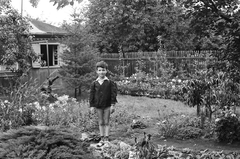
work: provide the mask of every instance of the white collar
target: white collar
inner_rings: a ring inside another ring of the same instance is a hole
[[[99,77],[95,80],[97,81],[99,81],[102,80],[100,81],[109,80],[105,75],[104,79],[100,79]]]

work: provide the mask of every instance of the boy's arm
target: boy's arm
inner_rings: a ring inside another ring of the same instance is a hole
[[[117,84],[113,81],[111,81],[111,105],[115,105],[117,102],[117,97],[116,99],[117,95]]]
[[[90,87],[90,94],[89,99],[90,107],[93,107],[94,105],[94,99],[95,89],[95,85],[93,81]]]

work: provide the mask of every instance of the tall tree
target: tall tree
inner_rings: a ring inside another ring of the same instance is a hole
[[[240,45],[239,47],[240,39],[240,15],[239,0],[197,0],[193,1],[187,0],[189,1],[185,1],[185,7],[187,11],[188,15],[192,15],[193,19],[191,26],[195,29],[194,30],[199,37],[203,39],[203,37],[213,37],[211,42],[217,44],[215,48],[222,50],[222,52],[214,55],[216,57],[217,57],[221,64],[214,65],[219,69],[223,70],[229,73],[230,77],[234,79],[234,81],[240,82],[240,76],[239,78],[240,68]]]
[[[98,36],[100,40],[99,43],[99,47],[101,52],[107,52],[109,53],[118,52],[120,47],[122,52],[133,51],[155,51],[159,48],[157,38],[159,35],[163,37],[163,41],[165,41],[165,45],[166,49],[170,50],[177,49],[179,50],[189,48],[191,47],[191,34],[188,30],[189,26],[188,27],[189,22],[186,16],[184,16],[184,11],[178,3],[169,2],[163,2],[156,0],[149,1],[143,0],[134,1],[122,0],[109,1],[107,0],[91,0],[89,5],[89,9],[86,15],[89,20],[87,21],[88,25],[92,28],[92,32]]]
[[[72,15],[75,20],[70,24],[64,23],[63,28],[69,32],[69,35],[63,42],[66,47],[61,57],[63,64],[59,73],[60,73],[63,79],[67,84],[69,87],[75,90],[75,96],[76,98],[78,93],[81,94],[81,90],[84,86],[88,88],[90,85],[89,81],[92,81],[95,76],[94,77],[95,69],[95,64],[98,59],[98,54],[97,49],[94,48],[94,43],[96,39],[94,35],[88,34],[88,26],[83,24],[81,18],[79,18],[79,15],[76,14]]]
[[[37,59],[36,55],[32,49],[32,44],[31,46],[32,38],[29,31],[30,27],[30,26],[27,19],[18,14],[18,12],[12,8],[11,9],[10,1],[1,1],[0,10],[0,57],[1,59],[0,64],[2,65],[6,65],[8,69],[14,71],[18,71],[22,73],[27,71],[31,66],[33,60]],[[17,62],[19,66],[19,70],[13,70],[12,64],[13,65]]]

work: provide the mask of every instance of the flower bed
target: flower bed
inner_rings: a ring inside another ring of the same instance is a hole
[[[183,101],[184,99],[184,94],[183,89],[187,83],[189,81],[185,80],[177,79],[172,79],[168,81],[164,81],[162,78],[156,77],[151,76],[147,74],[140,78],[135,74],[128,78],[129,77],[127,77],[117,82],[118,86],[118,89],[120,94],[136,96],[145,96],[153,98],[159,98],[166,99],[179,100]]]
[[[197,151],[188,148],[180,149],[172,146],[168,147],[164,145],[154,145],[151,141],[151,135],[144,135],[143,138],[131,145],[122,141],[118,140],[114,140],[110,142],[106,142],[103,146],[98,147],[97,144],[90,144],[86,142],[81,140],[79,134],[68,129],[61,128],[57,128],[42,126],[33,126],[29,127],[24,127],[20,129],[16,130],[12,130],[0,135],[0,158],[33,158],[38,159],[42,158],[63,159],[69,158],[84,159],[137,159],[150,158],[154,159],[169,158],[181,159],[180,158],[190,158],[209,159],[207,158],[218,159],[239,158],[240,154],[235,152],[226,153],[223,151],[211,151],[207,150]]]
[[[136,140],[135,144],[131,145],[128,144],[118,140],[115,140],[111,142],[107,142],[102,146],[101,147],[97,146],[99,144],[91,144],[90,147],[95,157],[101,159],[106,159],[104,158],[113,159],[140,159],[149,158],[154,159],[171,158],[178,159],[185,158],[194,159],[192,158],[207,159],[209,158],[214,159],[219,159],[238,158],[240,157],[240,153],[230,152],[232,153],[224,153],[224,151],[210,151],[207,149],[200,151],[201,150],[198,151],[187,148],[180,149],[172,146],[168,147],[164,145],[155,145],[151,143],[150,136],[152,135],[145,135],[138,143]]]

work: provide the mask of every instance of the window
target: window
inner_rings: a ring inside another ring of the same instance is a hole
[[[48,44],[48,53],[47,52],[47,44],[40,44],[41,61],[41,65],[42,67],[47,66],[48,66],[47,60],[48,61],[49,59],[49,66],[55,66],[59,65],[58,51],[59,45],[57,44]],[[48,54],[48,58],[47,55],[47,53]]]

